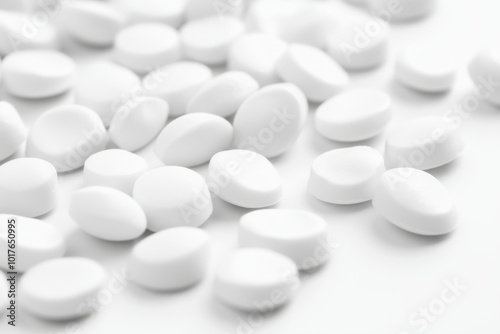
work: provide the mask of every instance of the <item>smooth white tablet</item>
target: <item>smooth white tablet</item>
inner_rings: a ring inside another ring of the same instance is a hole
[[[106,126],[109,125],[114,115],[121,106],[132,100],[137,99],[136,95],[140,93],[141,81],[135,73],[124,67],[107,61],[97,61],[81,67],[78,72],[75,88],[75,102],[94,110],[101,118]]]
[[[368,201],[372,199],[375,189],[376,184],[381,175],[385,170],[383,157],[379,152],[368,146],[357,146],[353,147],[332,150],[322,154],[313,160],[308,185],[309,193],[318,199],[329,203],[346,205],[360,203]]]
[[[330,258],[330,254],[325,249],[324,245],[327,241],[327,226],[325,221],[321,217],[309,212],[297,210],[267,209],[265,210],[258,210],[248,213],[241,217],[239,227],[238,237],[240,247],[254,247],[263,248],[275,251],[284,255],[293,260],[299,269],[304,270],[309,270],[319,266],[324,263]]]
[[[233,135],[233,130],[231,124],[222,117],[205,113],[195,113],[184,115],[170,122],[162,131],[156,140],[155,147],[155,152],[159,159],[166,165],[174,165],[188,167],[199,165],[208,162],[213,155],[218,152],[226,149],[231,143]]]
[[[263,86],[279,82],[280,80],[276,72],[276,64],[287,49],[287,44],[279,38],[261,33],[252,33],[242,35],[231,44],[228,54],[228,69],[234,71],[242,71],[249,74]]]
[[[232,16],[239,16],[243,13],[245,6],[245,2],[248,2],[249,0],[214,1],[200,0],[188,0],[186,8],[186,19],[189,21],[196,20],[212,16],[217,16],[222,19]]]
[[[148,164],[146,160],[140,156],[121,149],[109,149],[94,154],[85,161],[83,173],[84,181],[84,186],[104,186],[113,188],[121,191],[127,194],[132,195],[133,188],[134,184],[138,177],[148,170]]]
[[[282,182],[281,177],[273,165],[263,156],[252,151],[244,150],[229,150],[220,152],[214,155],[210,161],[207,174],[207,183],[211,192],[225,201],[234,205],[246,208],[260,208],[273,205],[280,201],[282,196]]]
[[[480,51],[473,57],[468,66],[468,72],[474,83],[478,87],[484,87],[480,90],[487,91],[480,96],[493,104],[500,105],[500,90],[496,88],[492,82],[496,83],[496,82],[500,81],[500,49],[488,48]]]
[[[223,117],[228,117],[234,114],[244,101],[252,94],[259,89],[259,83],[248,74],[240,71],[228,71],[208,81],[191,99],[187,106],[187,113],[195,113],[200,112],[209,113]]]
[[[166,166],[157,168],[149,171],[140,176],[137,180],[134,187],[133,194],[134,199],[140,204],[146,214],[147,218],[148,229],[155,232],[168,228],[176,226],[191,226],[196,227],[201,225],[208,219],[211,214],[213,209],[211,197],[205,180],[197,173],[187,168],[175,166]]]
[[[284,24],[307,7],[307,2],[302,0],[252,0],[245,17],[245,22],[249,31],[263,32],[268,35],[279,36],[282,30]]]
[[[264,307],[270,307],[271,311],[290,301],[300,285],[297,267],[293,261],[287,257],[274,251],[261,248],[244,248],[233,251],[225,256],[220,262],[216,273],[214,290],[216,297],[225,303],[235,308],[247,311],[259,311]]]
[[[135,151],[143,147],[155,138],[160,132],[166,124],[169,113],[169,106],[166,101],[158,98],[150,97],[143,97],[141,100],[135,103],[123,105],[116,113],[109,128],[109,138],[120,148],[130,151]]]
[[[396,168],[385,172],[382,176],[380,181],[375,191],[372,203],[375,208],[382,216],[395,225],[410,232],[423,235],[439,235],[448,233],[455,229],[458,221],[458,212],[449,194],[442,184],[435,178],[431,175],[423,171],[411,168]]]
[[[410,167],[418,169],[425,170],[441,166],[446,164],[456,159],[461,153],[466,146],[458,129],[441,117],[433,116],[416,119],[399,125],[395,127],[387,134],[385,148],[385,159],[387,168],[404,167]]]
[[[177,62],[163,67],[145,77],[143,81],[143,86],[150,92],[151,96],[161,98],[167,101],[169,106],[171,116],[179,116],[186,113],[186,107],[190,100],[205,83],[212,78],[212,71],[206,66],[198,62]]]
[[[424,18],[430,14],[434,9],[436,5],[437,0],[420,0],[416,1],[412,0],[401,0],[397,1],[391,0],[367,0],[368,7],[371,12],[382,13],[389,11],[391,21],[412,21]]]
[[[112,3],[126,12],[130,21],[134,23],[141,22],[151,22],[164,23],[177,28],[183,21],[185,17],[186,6],[189,0],[167,0],[169,1],[161,0],[114,0]]]
[[[117,62],[134,71],[143,74],[152,71],[157,68],[179,60],[181,59],[181,46],[178,32],[173,28],[165,24],[159,23],[141,23],[133,25],[122,30],[116,35],[114,46],[114,57]]]
[[[19,158],[7,162],[0,166],[0,212],[31,217],[36,217],[44,214],[55,208],[57,204],[57,175],[56,171],[52,165],[44,160],[33,158]]]
[[[27,137],[27,129],[19,114],[13,105],[5,101],[0,101],[0,162],[15,153]]]
[[[86,304],[89,298],[95,298],[104,286],[106,278],[105,270],[101,265],[93,260],[79,257],[67,257],[47,261],[34,266],[23,275],[19,283],[19,304],[22,304],[26,311],[40,318],[59,321],[78,318],[96,311]]]
[[[349,77],[345,70],[341,67],[323,51],[314,47],[302,44],[291,44],[287,50],[277,63],[276,71],[282,80],[295,84],[303,91],[308,100],[315,102],[322,102],[326,100],[343,89],[349,83]]]
[[[294,144],[302,130],[305,122],[308,110],[308,106],[307,101],[303,93],[295,85],[289,84],[275,84],[264,87],[249,97],[239,108],[234,118],[233,124],[234,132],[233,145],[240,149],[244,149],[253,150],[268,158],[275,157],[282,154]]]
[[[226,62],[228,53],[229,46],[239,35],[243,34],[245,30],[245,26],[241,20],[235,17],[226,17],[222,19],[216,16],[213,16],[189,22],[181,28],[180,33],[181,42],[183,47],[184,53],[189,59],[211,65],[217,65]]]
[[[65,92],[72,88],[74,81],[75,63],[71,58],[64,54],[56,51],[48,50],[25,50],[12,53],[3,59],[2,68],[3,83],[6,91],[10,94],[18,97],[31,99],[51,97]]]
[[[146,288],[156,290],[177,290],[190,287],[202,280],[206,274],[208,268],[210,255],[210,237],[207,232],[199,228],[182,226],[184,227],[174,227],[154,234],[137,243],[132,250],[129,260],[128,271],[136,283]]]
[[[64,237],[60,231],[48,223],[41,220],[19,216],[13,216],[5,214],[0,214],[0,220],[2,224],[0,227],[0,250],[3,254],[7,254],[7,249],[9,226],[8,222],[14,218],[15,222],[14,224],[16,233],[15,267],[11,268],[6,255],[0,262],[0,268],[6,271],[24,272],[35,265],[50,259],[62,257],[66,249]]]
[[[46,160],[54,165],[58,172],[63,172],[73,170],[82,166],[87,158],[93,154],[104,149],[107,141],[107,135],[103,123],[97,114],[89,108],[78,105],[66,105],[51,109],[40,116],[33,125],[29,133],[26,146],[26,155],[30,157],[34,157]]]
[[[373,137],[381,133],[392,118],[391,105],[391,100],[387,93],[373,89],[353,89],[348,91],[342,92],[326,101],[317,108],[315,115],[315,127],[318,132],[325,137],[333,140],[345,142],[351,142],[365,140]]]

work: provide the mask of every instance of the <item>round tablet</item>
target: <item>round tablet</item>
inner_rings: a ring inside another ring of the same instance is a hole
[[[126,67],[138,73],[146,73],[160,67],[181,59],[181,50],[179,34],[175,29],[165,24],[157,23],[141,23],[126,28],[120,31],[115,38],[114,49],[114,56],[116,61]]]
[[[156,140],[155,148],[155,152],[159,159],[166,165],[174,165],[188,167],[199,165],[208,162],[213,155],[218,152],[224,150],[231,144],[233,132],[231,124],[222,117],[205,113],[194,113],[192,114],[184,115],[170,122],[162,131]]]
[[[29,133],[26,146],[26,155],[32,157],[44,159],[52,163],[58,172],[63,172],[73,170],[82,166],[87,158],[93,154],[104,149],[107,141],[106,131],[102,122],[98,115],[89,108],[77,105],[66,105],[57,107],[50,110],[41,115],[33,125]]]
[[[187,106],[187,113],[195,113],[200,112],[209,113],[223,117],[228,117],[235,113],[236,111],[249,96],[259,89],[259,83],[248,74],[240,71],[229,71],[218,76],[207,82],[191,99]]]
[[[477,87],[485,87],[481,89],[487,90],[487,93],[482,95],[483,98],[496,105],[500,105],[500,91],[496,87],[496,82],[498,82],[500,77],[500,49],[495,49],[491,48],[482,50],[475,55],[468,66],[468,72]]]
[[[410,168],[397,168],[386,171],[382,176],[381,180],[376,188],[372,203],[375,208],[382,216],[395,225],[410,232],[423,235],[439,235],[448,233],[455,229],[458,219],[458,212],[453,202],[444,186],[435,178],[431,175],[423,171]]]
[[[27,137],[27,130],[17,110],[9,103],[4,101],[0,101],[0,162],[15,153]]]
[[[365,140],[373,137],[381,133],[392,118],[391,105],[391,99],[386,93],[373,89],[353,89],[348,91],[342,92],[326,101],[317,108],[315,115],[315,127],[320,134],[329,139],[345,142],[351,142]]]
[[[0,228],[0,249],[3,254],[7,254],[8,230],[8,221],[15,217],[16,240],[16,253],[15,268],[9,268],[8,260],[6,255],[0,262],[0,268],[6,271],[24,272],[35,265],[50,259],[62,257],[66,249],[64,237],[60,231],[51,225],[43,221],[36,219],[18,216],[14,217],[4,214],[0,214],[0,220],[4,225]]]
[[[294,144],[303,128],[306,118],[308,110],[308,106],[307,101],[303,93],[295,85],[289,84],[274,84],[265,87],[253,94],[246,100],[242,104],[235,115],[233,123],[234,130],[233,145],[240,149],[254,150],[268,158],[276,157],[282,154]]]
[[[188,0],[171,0],[167,1],[163,0],[114,0],[115,4],[126,12],[130,21],[135,23],[140,22],[151,22],[164,23],[177,28],[183,21],[185,16],[186,7]]]
[[[171,227],[178,226],[199,226],[205,222],[211,214],[213,209],[211,197],[205,180],[197,173],[187,168],[175,166],[166,166],[157,168],[149,171],[140,176],[137,180],[134,186],[133,195],[134,199],[140,204],[146,214],[147,218],[148,229],[155,232]]]
[[[0,212],[29,217],[36,217],[44,214],[54,209],[57,204],[57,175],[56,171],[52,165],[44,160],[33,158],[19,158],[7,162],[0,166]]]
[[[393,129],[387,134],[385,148],[385,159],[387,168],[404,167],[410,167],[418,169],[425,170],[441,166],[446,164],[456,159],[461,153],[466,146],[459,131],[455,126],[444,119],[436,116],[429,116],[416,119],[399,125]]]
[[[271,304],[271,310],[280,306],[290,301],[300,284],[297,267],[291,259],[283,255],[270,250],[259,248],[243,248],[231,252],[221,260],[216,273],[214,290],[217,297],[226,304],[245,311],[257,311]]]
[[[5,57],[2,64],[3,83],[6,91],[10,94],[18,97],[31,99],[51,97],[67,91],[71,88],[74,82],[75,63],[71,58],[64,54],[56,51],[48,50],[25,50],[12,53]]]
[[[368,146],[357,146],[347,148],[337,149],[324,153],[314,159],[311,169],[308,186],[309,193],[318,199],[329,203],[346,205],[351,204],[361,203],[372,199],[376,184],[384,170],[384,161],[382,156],[379,152]]]
[[[238,234],[240,247],[253,247],[264,248],[275,251],[284,255],[293,260],[299,269],[304,270],[309,270],[321,265],[329,259],[330,253],[324,248],[327,241],[327,226],[325,221],[320,217],[316,215],[305,211],[295,210],[268,209],[266,210],[257,210],[246,214],[241,217],[240,221]]]
[[[242,150],[229,150],[220,152],[214,155],[210,161],[208,169],[207,180],[208,187],[214,195],[231,204],[246,208],[260,208],[273,205],[280,201],[282,196],[282,182],[281,177],[272,164],[263,156],[252,151]]]
[[[396,2],[392,0],[367,0],[367,5],[371,12],[379,13],[390,12],[390,19],[393,21],[411,21],[421,19],[430,14],[434,9],[436,4],[436,0],[421,0],[417,1],[409,0],[400,0]]]
[[[104,186],[114,188],[130,195],[132,194],[134,184],[138,177],[148,170],[148,164],[146,160],[140,156],[121,149],[109,149],[94,154],[85,161],[83,173],[84,181],[85,186]]]
[[[140,101],[131,105],[127,104],[122,106],[115,115],[111,123],[109,130],[109,137],[118,147],[130,151],[135,151],[143,147],[155,138],[165,125],[169,114],[169,105],[162,99],[151,97],[143,97]]]
[[[314,47],[302,44],[291,44],[287,50],[277,63],[276,69],[278,74],[284,81],[292,83],[298,86],[304,93],[308,100],[315,102],[323,102],[344,88],[349,83],[349,77],[345,70],[341,67],[323,51]]]
[[[226,62],[229,46],[238,36],[244,33],[245,27],[242,21],[235,17],[226,17],[222,19],[216,16],[213,16],[189,22],[181,28],[180,35],[181,41],[185,55],[190,59],[210,65],[217,65]]]
[[[143,86],[149,91],[152,96],[164,99],[168,102],[171,116],[179,116],[186,113],[186,107],[190,100],[205,83],[212,78],[212,71],[206,66],[202,64],[193,62],[177,62],[163,67],[146,76],[143,81]]]
[[[201,229],[193,227],[174,227],[154,234],[144,239],[135,245],[131,253],[128,266],[128,271],[134,279],[135,282],[146,288],[157,290],[177,290],[189,287],[197,283],[203,279],[208,269],[210,253],[210,237],[207,232]]]
[[[106,275],[104,268],[96,262],[90,259],[75,257],[69,257],[49,260],[34,266],[23,275],[19,283],[19,303],[32,314],[41,318],[60,321],[81,317],[92,313],[93,309],[86,304],[87,299],[94,298],[104,286]]]

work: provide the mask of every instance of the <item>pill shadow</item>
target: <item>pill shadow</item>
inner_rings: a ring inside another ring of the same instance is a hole
[[[355,204],[343,205],[328,203],[320,200],[309,194],[306,190],[303,196],[306,196],[306,200],[312,212],[319,212],[327,214],[338,213],[348,214],[351,213],[358,213],[361,211],[370,210],[372,206],[370,201]]]
[[[389,81],[387,85],[387,90],[390,95],[398,98],[408,103],[421,103],[430,104],[434,101],[442,99],[450,95],[453,89],[439,92],[424,92],[415,90],[400,82],[393,76]]]
[[[250,209],[239,207],[235,205],[228,203],[224,201],[218,197],[212,197],[213,212],[206,224],[210,224],[211,221],[228,221],[232,223],[240,220],[241,216],[254,210],[255,209]],[[266,207],[269,208],[273,208],[276,206]]]
[[[459,170],[462,163],[462,154],[461,156],[445,165],[434,168],[425,171],[432,175],[436,178],[439,179],[446,176],[447,178],[451,174],[457,170]]]

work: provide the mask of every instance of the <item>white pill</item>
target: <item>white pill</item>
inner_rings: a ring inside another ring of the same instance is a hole
[[[207,17],[214,16],[218,16],[221,20],[231,16],[240,16],[244,10],[245,2],[251,1],[253,0],[233,0],[229,1],[223,0],[214,1],[200,0],[188,0],[186,10],[186,17],[188,21],[196,20]]]
[[[382,216],[395,225],[410,232],[423,235],[439,235],[448,233],[455,229],[458,219],[458,212],[449,194],[442,184],[435,178],[431,175],[423,171],[410,168],[397,168],[386,171],[382,176],[376,189],[372,202],[374,207]]]
[[[295,85],[289,84],[274,84],[263,88],[252,95],[241,105],[236,114],[233,122],[234,132],[233,145],[240,149],[247,149],[256,151],[266,157],[271,158],[282,154],[294,144],[303,128],[306,118],[308,110],[308,106],[307,101],[304,95]]]
[[[387,168],[404,167],[410,167],[418,169],[425,170],[441,166],[446,164],[456,159],[461,153],[466,146],[459,131],[454,125],[441,117],[432,116],[419,118],[402,124],[396,127],[387,134],[385,149],[385,159]]]
[[[196,113],[200,112],[209,113],[223,117],[228,117],[234,114],[244,101],[253,93],[259,89],[259,83],[248,74],[240,71],[229,71],[218,76],[207,82],[193,97],[187,106],[187,113]]]
[[[173,28],[165,24],[157,23],[141,23],[126,28],[120,31],[115,38],[114,49],[114,57],[117,62],[138,73],[147,73],[157,68],[179,60],[181,59],[181,46],[178,32]]]
[[[155,232],[171,227],[178,226],[191,226],[196,227],[201,225],[208,219],[211,214],[213,209],[211,197],[205,180],[197,173],[187,168],[175,166],[166,166],[157,168],[149,171],[140,176],[137,180],[134,186],[133,195],[134,199],[140,204],[147,216],[148,229]]]
[[[31,217],[36,217],[44,214],[54,209],[57,204],[57,173],[53,166],[44,160],[33,158],[19,158],[7,162],[0,166],[0,212]]]
[[[61,9],[60,16],[60,22],[63,30],[75,39],[82,43],[98,47],[104,47],[112,44],[117,33],[124,27],[127,22],[127,15],[108,3],[100,1],[89,1],[75,0],[64,4]]]
[[[304,93],[308,100],[315,102],[322,102],[326,100],[343,89],[349,83],[349,77],[345,70],[341,67],[323,51],[314,47],[302,44],[291,44],[287,50],[277,63],[276,69],[278,74],[284,81],[292,83],[298,86]]]
[[[171,0],[167,1],[163,0],[114,0],[114,3],[120,8],[126,12],[129,17],[129,20],[134,23],[141,22],[151,22],[164,23],[174,27],[178,27],[183,22],[185,15],[187,0]]]
[[[290,20],[293,16],[298,14],[306,8],[306,1],[300,0],[253,0],[251,3],[245,18],[246,23],[249,31],[256,31],[275,36],[279,36],[285,23]]]
[[[386,93],[373,89],[354,89],[348,91],[342,92],[321,104],[317,109],[315,115],[315,127],[320,134],[330,139],[345,142],[351,142],[369,139],[381,133],[392,118],[391,105],[391,99]]]
[[[299,269],[309,270],[321,265],[329,259],[330,255],[324,246],[327,241],[327,226],[324,220],[320,217],[316,215],[305,211],[292,210],[268,209],[266,210],[258,210],[248,213],[241,217],[239,227],[239,243],[240,247],[253,247],[264,248],[275,251],[284,255],[293,260]]]
[[[75,63],[71,58],[64,54],[56,51],[46,50],[25,50],[12,53],[5,57],[2,64],[2,71],[5,90],[12,95],[23,98],[44,98],[54,96],[67,91],[71,88],[74,82]]]
[[[8,229],[8,221],[15,218],[16,242],[16,254],[15,268],[10,268],[6,256],[0,262],[0,268],[6,271],[24,272],[35,265],[50,259],[62,257],[66,249],[64,237],[60,231],[51,225],[41,220],[25,217],[0,214],[0,221],[2,221],[2,226],[0,229],[0,251],[7,255]]]
[[[418,91],[434,93],[449,90],[454,82],[458,66],[453,59],[454,57],[438,47],[432,47],[429,45],[414,45],[406,48],[397,59],[395,69],[395,78],[408,87]]]
[[[261,248],[244,248],[233,251],[221,260],[216,273],[214,290],[217,297],[225,303],[235,308],[247,311],[259,311],[266,310],[271,311],[290,301],[300,285],[297,266],[291,259],[277,252]]]
[[[95,298],[104,286],[106,275],[104,268],[98,263],[90,259],[75,257],[69,257],[49,260],[34,266],[23,275],[19,283],[19,303],[32,314],[45,319],[62,321],[81,317],[91,313],[95,310],[86,304],[89,298]]]
[[[177,62],[160,68],[145,77],[143,81],[143,84],[152,96],[164,99],[168,102],[171,116],[179,116],[186,113],[186,107],[190,100],[205,83],[212,78],[212,71],[206,66],[202,64],[193,62]]]
[[[132,194],[134,184],[138,177],[148,170],[148,164],[146,160],[140,156],[121,149],[109,149],[94,154],[85,161],[83,173],[84,181],[85,186],[104,186],[114,188],[130,195]]]
[[[210,161],[208,169],[207,180],[208,186],[214,194],[229,203],[246,208],[260,208],[273,205],[280,201],[282,196],[282,182],[281,177],[272,164],[263,156],[252,151],[242,150],[229,150],[220,152],[214,155]]]
[[[146,288],[156,290],[177,290],[189,287],[197,283],[203,279],[206,274],[208,268],[210,253],[210,237],[207,232],[201,229],[193,227],[174,227],[154,234],[146,238],[135,245],[131,253],[128,266],[128,271],[136,283]]]
[[[383,157],[379,152],[368,146],[357,146],[353,147],[332,150],[322,154],[313,160],[308,185],[309,193],[318,199],[329,203],[345,205],[360,203],[368,201],[372,199],[376,185],[381,175],[385,170]]]
[[[75,89],[75,102],[94,110],[101,118],[106,126],[110,125],[111,120],[118,109],[129,100],[133,100],[133,94],[141,88],[141,81],[137,75],[128,69],[119,65],[106,61],[98,61],[82,67],[78,72]]]
[[[233,133],[232,125],[222,117],[205,113],[194,113],[192,114],[184,115],[170,122],[162,131],[156,140],[155,149],[155,153],[162,162],[167,165],[174,165],[186,167],[190,167],[202,164],[208,162],[213,155],[218,152],[226,149],[231,144]]]
[[[135,151],[143,147],[151,141],[158,135],[165,125],[169,114],[169,105],[162,99],[151,97],[144,97],[134,105],[124,104],[116,113],[111,123],[109,130],[110,139],[119,147],[125,150],[131,151]]]
[[[484,87],[483,90],[486,89],[488,93],[483,93],[481,97],[496,105],[500,105],[500,90],[497,89],[495,85],[500,80],[500,49],[489,48],[482,50],[475,55],[469,64],[468,69],[469,74],[477,87]]]
[[[185,55],[190,59],[209,65],[218,65],[226,62],[230,44],[240,35],[244,33],[245,27],[242,21],[235,17],[226,17],[222,19],[216,16],[213,16],[189,22],[181,28],[180,33],[181,41]]]
[[[27,130],[17,110],[9,103],[5,101],[0,101],[0,162],[13,154],[14,154],[24,141],[27,135]]]
[[[434,9],[436,4],[436,0],[420,0],[416,1],[412,0],[402,0],[398,1],[388,0],[367,0],[368,7],[371,12],[386,14],[388,11],[390,16],[389,19],[392,21],[411,21],[421,19],[430,14]]]
[[[40,116],[33,125],[29,133],[26,146],[26,155],[30,157],[34,157],[46,160],[54,165],[58,172],[63,172],[73,170],[82,166],[87,158],[93,154],[104,149],[107,141],[106,131],[102,122],[98,115],[89,108],[78,105],[66,105],[51,109]]]

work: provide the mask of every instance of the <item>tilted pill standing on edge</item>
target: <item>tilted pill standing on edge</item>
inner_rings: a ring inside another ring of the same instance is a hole
[[[481,93],[481,97],[484,98],[496,106],[500,106],[500,91],[497,87],[500,80],[500,49],[496,48],[488,48],[480,51],[473,57],[469,64],[468,69],[469,74],[476,86],[483,87],[480,91],[486,91],[485,93]]]
[[[0,101],[0,161],[4,160],[16,152],[27,137],[27,129],[19,114],[13,105],[5,101]]]

